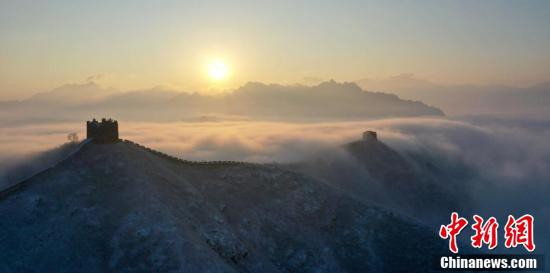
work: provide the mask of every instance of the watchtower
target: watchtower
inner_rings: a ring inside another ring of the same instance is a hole
[[[368,130],[370,131],[365,131],[363,134],[363,140],[366,141],[377,141],[377,133],[374,131],[372,131]]]
[[[91,121],[87,121],[87,138],[92,139],[94,143],[114,143],[119,141],[118,127],[118,123],[116,120],[108,119],[103,118],[99,123],[95,118]]]

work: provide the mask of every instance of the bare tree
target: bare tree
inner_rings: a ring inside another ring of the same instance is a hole
[[[72,132],[67,135],[68,142],[73,143],[77,143],[79,140],[78,134],[76,132]]]

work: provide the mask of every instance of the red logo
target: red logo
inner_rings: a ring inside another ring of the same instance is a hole
[[[464,229],[468,222],[465,218],[459,217],[457,212],[453,212],[451,216],[451,223],[448,225],[443,225],[440,227],[439,236],[444,239],[450,238],[449,241],[449,249],[454,253],[458,253],[458,249],[456,239],[457,235]]]
[[[471,238],[471,245],[477,248],[481,248],[484,243],[489,245],[489,249],[492,249],[496,247],[498,243],[498,237],[497,237],[499,225],[495,217],[491,217],[484,223],[483,218],[477,215],[473,216],[475,223],[471,226],[475,233]]]
[[[505,247],[510,248],[522,245],[527,251],[531,252],[535,249],[533,228],[534,224],[534,216],[527,214],[516,219],[510,214],[504,228],[505,234]],[[494,249],[498,244],[498,231],[499,225],[496,217],[490,217],[485,221],[480,215],[473,215],[474,222],[471,227],[475,234],[470,237],[471,245],[475,248],[481,248],[484,244],[488,245],[488,249]],[[439,232],[439,236],[443,239],[449,239],[449,248],[451,252],[458,254],[457,237],[464,228],[468,225],[468,221],[464,218],[458,216],[458,213],[454,212],[451,215],[451,223],[447,225],[441,225]]]
[[[535,249],[533,234],[533,224],[534,220],[533,216],[528,214],[516,219],[511,215],[508,216],[508,220],[505,227],[505,247],[508,248],[515,247],[518,245],[524,245],[525,249],[531,252]]]

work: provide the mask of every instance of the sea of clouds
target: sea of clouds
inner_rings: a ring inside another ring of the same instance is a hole
[[[188,160],[229,160],[288,163],[306,161],[318,156],[341,156],[341,145],[359,139],[364,130],[376,130],[380,140],[400,152],[417,152],[428,151],[449,162],[456,160],[467,163],[477,174],[475,181],[468,183],[470,193],[478,200],[480,212],[495,213],[502,219],[508,213],[532,213],[538,216],[538,225],[550,228],[550,203],[547,198],[550,194],[550,123],[545,121],[473,120],[455,120],[444,118],[395,118],[364,121],[315,123],[301,123],[254,121],[182,122],[159,123],[149,122],[120,122],[120,137]],[[81,138],[85,136],[84,123],[53,123],[34,125],[0,127],[0,185],[6,186],[13,183],[9,178],[25,177],[60,160],[71,148],[64,144],[69,133],[76,132]],[[541,245],[550,245],[549,235],[541,238]],[[14,170],[26,172],[21,176],[14,175]]]
[[[521,183],[528,181],[547,182],[550,172],[550,143],[550,125],[546,128],[528,123],[475,122],[437,118],[396,118],[365,121],[318,123],[299,123],[252,121],[186,122],[157,123],[151,122],[120,122],[120,137],[125,138],[184,159],[195,160],[235,160],[257,162],[277,162],[286,163],[306,160],[320,151],[335,149],[348,142],[359,139],[363,130],[376,130],[381,140],[397,150],[405,151],[421,149],[439,153],[446,156],[459,158],[478,168],[481,174],[492,179],[498,178],[499,183]],[[2,127],[0,131],[0,173],[19,163],[23,163],[41,152],[57,147],[67,141],[67,134],[74,132],[84,139],[85,123],[50,123],[30,125]]]

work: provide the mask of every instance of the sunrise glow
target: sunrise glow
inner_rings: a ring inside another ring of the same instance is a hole
[[[220,81],[226,79],[229,75],[229,68],[227,64],[220,60],[214,60],[208,64],[207,72],[210,79],[216,81]]]

